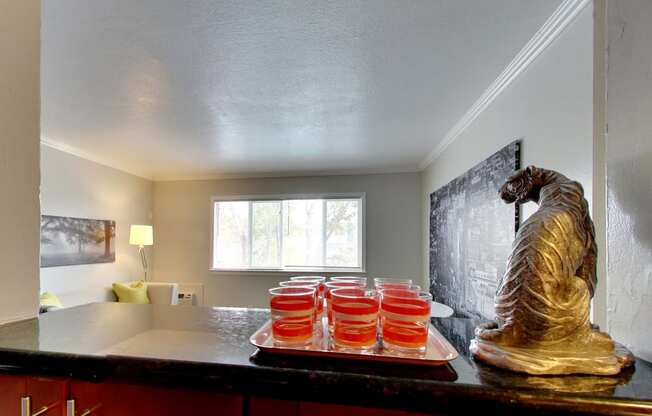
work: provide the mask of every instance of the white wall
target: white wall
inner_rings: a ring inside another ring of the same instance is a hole
[[[41,290],[54,292],[66,307],[96,301],[112,300],[110,288],[112,282],[138,279],[143,277],[141,264],[136,247],[128,244],[130,224],[151,224],[152,185],[150,181],[110,168],[46,146],[41,145],[41,201],[43,214],[87,218],[116,220],[116,262],[110,263],[41,268]]]
[[[267,302],[267,289],[288,276],[279,273],[263,274],[209,272],[211,224],[211,197],[221,195],[288,194],[338,192],[366,192],[366,249],[367,275],[374,277],[409,276],[415,278],[422,275],[422,262],[420,246],[421,236],[420,174],[402,174],[281,178],[199,181],[154,182],[154,216],[155,238],[153,272],[154,279],[161,281],[204,284],[204,304],[226,306],[265,306]]]
[[[593,82],[593,38],[592,7],[586,7],[572,24],[527,69],[423,172],[422,183],[423,241],[424,285],[428,278],[428,239],[430,194],[515,139],[522,138],[522,154],[521,163],[523,167],[531,164],[559,171],[583,184],[588,202],[592,202]],[[525,217],[537,209],[535,204],[528,204],[524,209]]]
[[[608,317],[609,329],[614,337],[632,349],[635,354],[646,360],[652,360],[652,348],[650,330],[652,315],[652,43],[652,3],[648,0],[631,0],[627,1],[608,1],[607,18],[608,32],[607,109],[606,116],[608,128],[606,157],[607,161],[608,235]]]
[[[0,293],[0,323],[34,316],[38,313],[39,215],[39,147],[40,125],[40,0],[0,0],[0,109],[0,231],[3,235],[0,239],[0,279],[2,286]]]

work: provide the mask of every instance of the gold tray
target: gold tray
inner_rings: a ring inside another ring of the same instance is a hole
[[[341,359],[362,360],[372,360],[376,361],[434,366],[443,365],[459,356],[458,351],[430,324],[425,353],[402,353],[385,350],[380,343],[373,349],[366,351],[337,350],[331,344],[325,317],[321,326],[313,337],[313,341],[309,346],[291,347],[275,345],[272,335],[271,320],[266,323],[250,337],[250,342],[262,351],[270,353],[290,355],[329,357]]]

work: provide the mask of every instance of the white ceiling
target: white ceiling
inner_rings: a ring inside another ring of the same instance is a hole
[[[320,0],[234,1],[200,0],[43,0],[42,67],[42,132],[44,140],[92,159],[145,177],[159,179],[325,173],[413,171],[560,4],[561,0]]]

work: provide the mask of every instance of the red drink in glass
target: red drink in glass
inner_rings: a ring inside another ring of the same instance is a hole
[[[317,312],[319,309],[319,304],[321,300],[319,296],[319,292],[320,282],[310,281],[291,280],[289,281],[285,281],[279,282],[279,286],[284,287],[307,287],[315,289],[315,295],[314,300],[315,304],[314,317],[316,324],[319,319],[319,316]],[[319,325],[316,327],[320,327]]]
[[[432,296],[430,293],[399,289],[385,289],[381,291],[380,314],[380,323],[383,346],[387,349],[402,352],[425,352],[428,334]]]
[[[317,317],[321,317],[323,313],[324,309],[324,299],[326,276],[295,276],[294,277],[290,277],[290,281],[295,281],[314,282],[319,283],[318,292]]]
[[[270,296],[270,306],[272,321],[272,333],[275,343],[285,346],[300,346],[309,344],[312,340],[312,336],[314,328],[314,321],[316,289],[307,287],[277,287],[269,290]]]
[[[366,282],[364,283],[357,281],[330,281],[325,284],[326,288],[325,292],[325,296],[327,316],[328,329],[330,334],[333,334],[333,320],[332,313],[331,296],[330,292],[335,289],[344,288],[355,288],[364,289]]]
[[[358,288],[339,288],[331,291],[331,304],[334,327],[333,332],[333,339],[336,347],[347,349],[366,350],[375,347],[377,338],[377,325],[379,306],[377,291]]]

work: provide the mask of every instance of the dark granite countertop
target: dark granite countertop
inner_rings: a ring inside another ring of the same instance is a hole
[[[565,377],[535,377],[506,372],[472,361],[468,355],[468,345],[477,321],[457,318],[434,319],[433,323],[458,349],[461,356],[444,367],[423,367],[372,362],[359,362],[276,356],[259,352],[249,342],[249,338],[269,317],[269,311],[257,309],[224,308],[96,303],[44,314],[38,318],[0,326],[0,371],[55,375],[91,380],[121,380],[158,385],[186,387],[294,400],[298,399],[439,413],[458,413],[469,411],[510,414],[526,411],[530,414],[652,414],[652,364],[638,359],[635,367],[616,377],[569,376]]]

